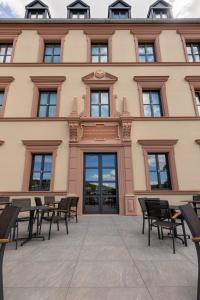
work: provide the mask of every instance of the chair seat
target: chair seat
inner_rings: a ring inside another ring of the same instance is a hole
[[[162,227],[171,228],[177,227],[177,226],[181,224],[179,223],[177,223],[169,221],[157,221],[153,223],[155,224]]]

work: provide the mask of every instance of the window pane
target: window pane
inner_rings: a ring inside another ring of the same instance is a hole
[[[140,56],[139,59],[140,62],[146,62],[146,56]]]
[[[107,51],[108,53],[107,48],[108,47],[100,47],[100,54],[103,55],[107,55]]]
[[[152,171],[156,171],[157,170],[156,163],[156,159],[155,155],[151,154],[153,155],[149,154],[148,157],[148,162],[149,170]]]
[[[8,63],[10,63],[11,60],[11,56],[6,56],[5,62]]]
[[[34,180],[37,181],[35,180],[40,181],[40,172],[34,172],[33,175],[33,180]]]
[[[187,53],[190,54],[192,53],[191,46],[187,46]]]
[[[94,63],[98,63],[99,61],[99,56],[92,56],[92,62]]]
[[[86,172],[85,177],[86,181],[98,181],[99,177],[98,173],[98,169],[86,169]]]
[[[99,184],[94,182],[89,182],[85,183],[85,189],[87,196],[93,196],[99,194]]]
[[[103,181],[115,181],[115,169],[102,169],[102,177]]]
[[[154,55],[148,55],[147,60],[149,62],[155,62],[155,60]]]
[[[98,156],[94,155],[87,155],[86,158],[85,163],[87,168],[88,167],[97,167],[98,165]]]
[[[3,101],[4,93],[2,92],[0,92],[0,111],[1,109],[2,104],[3,106]]]
[[[115,165],[115,156],[113,155],[108,155],[104,154],[106,155],[102,155],[102,163],[103,167],[114,167]]]
[[[48,172],[46,173],[47,172],[43,173],[43,180],[47,180],[50,181],[51,177],[51,173]]]
[[[146,92],[143,92],[143,103],[146,104],[150,104],[150,94]]]
[[[49,109],[49,115],[47,116],[51,117],[55,117],[56,115],[56,106],[50,106]]]
[[[152,115],[151,109],[150,105],[144,105],[144,116],[147,117],[151,117]]]
[[[168,180],[168,176],[167,172],[161,172],[160,175],[160,180],[162,187],[163,188],[167,188],[169,185]]]
[[[53,56],[53,62],[56,63],[60,63],[61,59],[60,60],[60,56]]]
[[[104,117],[108,117],[109,115],[109,109],[108,105],[102,105],[101,108],[101,116]]]
[[[199,54],[199,51],[198,46],[194,46],[193,44],[193,53],[195,54]]]
[[[99,104],[99,93],[97,92],[92,92],[91,95],[91,103],[94,104]]]
[[[200,56],[199,55],[195,55],[195,61],[198,62],[200,61]]]
[[[32,158],[34,158],[33,169],[35,171],[40,171],[41,170],[42,162],[42,156],[40,155],[36,155]]]
[[[12,53],[12,46],[9,46],[7,50],[7,55],[11,55]]]
[[[151,92],[151,98],[152,104],[159,104],[160,102],[160,96],[159,92]]]
[[[95,46],[92,46],[92,55],[98,55],[99,53],[99,48]]]
[[[38,116],[41,117],[46,117],[47,115],[47,106],[40,106],[39,109]]]
[[[97,105],[92,105],[91,110],[91,116],[94,117],[99,117],[100,116],[99,111],[99,106]]]
[[[58,46],[54,48],[54,55],[60,55],[60,50],[61,50],[60,46]]]
[[[141,46],[139,46],[139,54],[141,55],[145,55],[145,48]]]
[[[157,172],[150,172],[150,180],[151,188],[153,189],[157,189],[159,187],[158,180]]]
[[[105,195],[116,195],[116,183],[104,182],[102,186],[102,193]]]
[[[0,55],[5,55],[6,51],[6,47],[7,48],[5,45],[1,45],[0,48]]]
[[[153,46],[148,46],[147,45],[146,50],[147,55],[152,54],[154,53],[153,48]]]
[[[51,171],[52,159],[52,155],[45,155],[44,160],[44,171],[49,171],[50,172]]]
[[[40,95],[40,104],[44,105],[48,103],[48,95],[50,95],[46,92],[41,92]]]
[[[188,58],[189,62],[194,62],[194,59],[192,55],[188,55]]]
[[[44,61],[46,63],[51,63],[52,61],[52,56],[45,56]]]
[[[155,117],[160,117],[161,116],[161,112],[160,105],[153,105],[153,112]]]
[[[108,104],[109,100],[108,97],[108,93],[106,92],[102,92],[101,95],[101,104]]]
[[[162,171],[166,170],[167,168],[166,155],[164,154],[162,155],[161,153],[159,156],[158,154],[159,165],[159,169]]]
[[[51,46],[45,46],[45,55],[53,55],[53,49],[55,49]]]
[[[106,56],[101,56],[100,58],[100,62],[103,63],[107,63],[108,61],[108,57]]]
[[[198,106],[198,113],[200,116],[200,106]]]
[[[50,95],[50,104],[56,105],[57,95],[57,93],[55,92],[51,92]]]

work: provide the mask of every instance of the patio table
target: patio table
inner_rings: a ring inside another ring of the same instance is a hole
[[[31,207],[23,208],[19,211],[22,212],[29,212],[30,214],[29,224],[28,237],[22,238],[19,239],[24,241],[21,243],[21,247],[22,246],[26,243],[32,240],[33,239],[41,239],[45,240],[45,237],[41,235],[38,234],[38,229],[36,233],[33,233],[34,216],[34,212],[37,211],[47,210],[47,207],[45,206],[34,206],[36,207]]]

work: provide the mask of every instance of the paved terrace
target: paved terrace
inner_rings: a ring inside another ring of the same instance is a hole
[[[147,233],[143,236],[141,232],[142,219],[138,217],[106,216],[81,216],[78,224],[71,222],[69,226],[69,236],[66,236],[64,223],[60,225],[60,232],[57,232],[56,223],[52,228],[52,236],[50,241],[33,241],[14,251],[14,244],[9,245],[5,253],[4,268],[5,300],[114,300],[196,300],[197,263],[195,249],[190,240],[187,248],[177,241],[176,246],[177,254],[172,254],[172,242],[170,238],[160,242],[157,238],[156,229],[152,235],[152,247],[147,247]],[[48,225],[43,224],[43,233],[47,236]],[[20,230],[21,234],[27,234],[26,230]]]

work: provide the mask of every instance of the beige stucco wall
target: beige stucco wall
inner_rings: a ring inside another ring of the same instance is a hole
[[[66,36],[65,39],[65,45],[64,49],[63,62],[86,62],[87,60],[87,41],[86,36],[82,30],[69,30],[69,32]]]
[[[159,41],[160,39],[161,57],[163,62],[185,62],[185,58],[184,54],[183,45],[180,36],[176,31],[177,30],[163,30],[160,35]]]
[[[136,61],[136,56],[135,51],[134,40],[133,36],[130,32],[130,30],[116,30],[112,37],[112,61],[115,62],[132,62]]]

